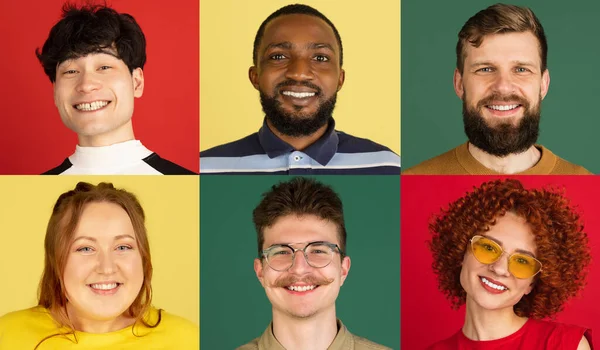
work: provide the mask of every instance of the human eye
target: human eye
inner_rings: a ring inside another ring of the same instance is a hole
[[[328,251],[324,249],[315,249],[311,251],[311,254],[318,255],[328,254]]]
[[[104,65],[100,67],[99,66],[98,70],[107,70],[113,67],[106,65]]]
[[[329,246],[321,244],[317,244],[319,245],[313,245],[309,247],[309,253],[315,255],[326,255],[330,253],[331,249]]]
[[[77,73],[77,70],[71,69],[67,70],[66,70],[61,74],[66,75],[72,75]]]
[[[496,247],[491,244],[487,243],[482,243],[481,246],[486,250],[490,252],[495,252],[497,251]]]
[[[529,265],[530,263],[530,259],[523,257],[518,257],[514,260],[516,260],[516,262],[522,265]]]
[[[278,53],[277,54],[273,54],[268,57],[272,60],[282,60],[286,58],[286,56],[282,54]]]
[[[321,54],[314,56],[314,60],[315,60],[319,62],[328,62],[330,60],[328,56],[324,55],[319,55]]]
[[[519,67],[515,68],[515,70],[517,73],[526,73],[530,71],[528,68],[523,67]]]
[[[477,70],[477,72],[485,73],[489,73],[493,72],[493,68],[491,67],[482,67]]]
[[[289,251],[285,250],[280,250],[278,251],[274,251],[273,250],[272,255],[277,256],[289,255],[290,253]]]
[[[127,245],[120,245],[115,248],[119,251],[124,251],[134,249],[131,246]]]
[[[87,253],[94,251],[93,250],[92,248],[88,246],[83,246],[85,247],[81,247],[75,250],[78,252]]]

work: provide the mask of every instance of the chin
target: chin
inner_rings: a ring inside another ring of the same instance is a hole
[[[317,312],[317,310],[311,309],[307,309],[298,308],[291,310],[287,310],[287,313],[291,315],[292,317],[297,318],[308,318],[314,316]]]

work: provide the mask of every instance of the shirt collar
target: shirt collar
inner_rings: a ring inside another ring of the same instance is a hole
[[[324,166],[331,160],[337,151],[339,139],[336,131],[335,130],[335,120],[331,118],[325,133],[315,142],[302,151],[320,164]],[[271,159],[295,151],[293,147],[279,138],[271,131],[266,122],[266,116],[261,127],[258,132],[259,142],[266,153]]]
[[[338,318],[336,322],[337,324],[338,332],[332,343],[328,348],[330,350],[354,349],[354,340],[353,336]],[[278,342],[273,333],[272,326],[272,321],[259,339],[258,344],[258,349],[260,350],[264,349],[275,350],[285,350],[285,348]]]
[[[94,147],[84,147],[77,145],[75,153],[68,158],[73,165],[83,168],[93,168],[100,169],[117,168],[130,165],[132,163],[137,162],[153,153],[148,149],[138,140],[130,140],[108,146]]]

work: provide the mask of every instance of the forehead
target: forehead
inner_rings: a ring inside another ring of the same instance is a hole
[[[511,212],[507,212],[505,215],[496,219],[496,224],[491,227],[489,231],[485,232],[486,236],[493,238],[501,242],[504,249],[510,252],[517,249],[526,250],[535,253],[536,251],[535,237],[531,230],[531,226],[527,223],[526,219]]]
[[[326,241],[340,245],[338,237],[337,226],[331,221],[322,219],[313,215],[305,215],[301,216],[293,215],[289,215],[278,218],[273,225],[264,229],[264,240],[263,249],[274,244],[305,243],[316,241]]]
[[[135,237],[133,226],[128,214],[123,208],[116,204],[108,202],[93,202],[85,205],[81,214],[74,233],[74,239],[81,236],[87,236],[96,238],[101,237],[113,237],[119,235],[129,234]]]
[[[323,20],[315,16],[302,14],[292,14],[290,15],[283,15],[272,20],[266,25],[260,45],[259,52],[264,51],[267,46],[274,43],[289,42],[294,45],[301,46],[311,43],[326,43],[337,49],[335,53],[339,53],[339,49],[335,35],[332,28]]]
[[[483,39],[479,47],[475,47],[467,42],[464,48],[465,52],[465,64],[473,63],[482,61],[502,63],[509,62],[530,62],[540,65],[541,61],[540,50],[541,50],[539,41],[531,31],[517,33],[517,32],[497,34],[486,35]]]

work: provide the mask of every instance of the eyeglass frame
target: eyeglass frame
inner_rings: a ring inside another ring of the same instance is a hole
[[[331,260],[324,266],[320,267],[316,267],[311,264],[306,254],[306,250],[309,246],[319,244],[325,245],[332,249],[333,253],[337,251],[342,259],[345,257],[345,254],[337,244],[325,241],[314,241],[306,244],[304,248],[295,248],[290,245],[299,243],[281,244],[275,244],[261,251],[261,258],[264,258],[270,268],[276,271],[280,272],[284,272],[289,270],[294,266],[295,260],[296,252],[301,251],[303,252],[303,255],[308,265],[314,268],[324,268],[328,266],[333,260],[333,255]],[[276,269],[271,266],[267,257],[267,255],[272,249],[278,247],[285,247],[289,248],[293,251],[292,258],[292,263],[287,269],[281,270]]]
[[[471,250],[471,252],[475,258],[478,262],[484,265],[490,265],[494,264],[500,260],[504,254],[508,254],[504,248],[499,244],[493,240],[485,236],[481,235],[475,235],[469,239],[469,243]],[[542,262],[535,257],[527,254],[515,252],[507,256],[507,271],[514,277],[518,279],[523,279],[532,278],[539,274],[543,270],[543,266]],[[510,258],[516,254],[527,255],[539,263],[540,269],[536,273],[529,277],[525,278],[520,278],[514,275],[508,268],[508,263],[510,262]],[[492,241],[500,247],[501,253],[499,257],[494,261],[490,263],[484,263],[480,261],[477,258],[474,252],[473,241],[475,237],[484,238]]]

